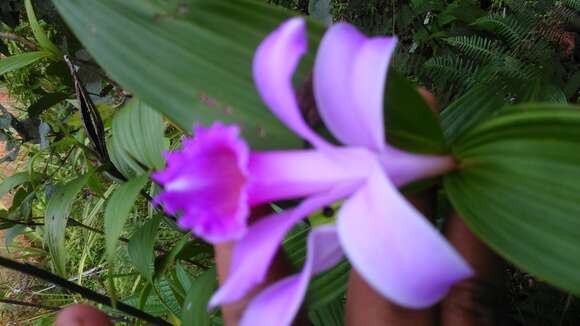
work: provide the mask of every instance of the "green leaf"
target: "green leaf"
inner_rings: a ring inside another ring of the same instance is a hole
[[[152,282],[154,273],[154,261],[155,257],[154,252],[154,246],[160,223],[160,216],[155,216],[137,230],[130,239],[128,246],[128,252],[129,258],[135,267],[148,281]]]
[[[253,147],[259,149],[300,147],[301,141],[279,122],[264,106],[255,89],[252,76],[252,66],[253,52],[264,37],[292,14],[288,11],[268,5],[260,1],[240,0],[236,1],[186,0],[178,3],[149,0],[107,0],[93,1],[55,0],[54,4],[70,27],[96,60],[111,76],[139,98],[169,117],[172,121],[185,130],[190,130],[193,122],[208,124],[217,120],[241,125],[245,137]],[[297,82],[304,81],[309,73],[313,59],[312,50],[297,76]],[[314,44],[319,40],[323,30],[322,25],[311,23],[308,30]]]
[[[155,278],[161,277],[168,269],[174,262],[176,258],[181,251],[187,243],[190,238],[190,234],[186,234],[179,240],[178,240],[171,250],[164,256],[159,265],[157,269],[155,274]]]
[[[45,240],[50,252],[57,273],[64,276],[66,275],[66,262],[67,260],[65,246],[65,230],[70,210],[78,194],[83,189],[90,175],[86,174],[64,185],[59,186],[54,194],[50,198],[47,204],[45,219]]]
[[[340,298],[324,306],[314,310],[309,311],[309,316],[314,326],[344,326],[344,301]]]
[[[345,297],[351,266],[346,260],[343,260],[333,268],[325,272],[318,275],[311,280],[305,301],[309,309],[317,309],[331,303],[336,300]]]
[[[162,154],[164,147],[163,143],[165,126],[161,115],[142,102],[136,99],[132,99],[129,103],[122,108],[114,117],[113,122],[113,131],[111,155],[113,163],[123,173],[127,172],[127,166],[136,174],[140,174],[144,172],[142,167],[147,167],[151,169],[161,169],[164,165],[164,160]]]
[[[4,240],[6,248],[9,252],[8,248],[17,236],[21,234],[26,230],[26,225],[16,224],[9,228],[4,231]]]
[[[425,153],[444,153],[448,151],[442,131],[438,121],[435,115],[416,90],[407,80],[392,68],[389,72],[385,96],[385,110],[387,141],[398,148],[414,152]]]
[[[499,115],[486,121],[457,140],[454,149],[460,163],[459,170],[444,177],[444,186],[452,203],[472,230],[492,248],[520,268],[552,284],[580,296],[580,279],[577,274],[580,269],[580,239],[578,231],[580,226],[580,112],[577,107],[546,104],[538,105],[528,104],[505,110]]]
[[[32,176],[26,172],[21,172],[13,175],[4,179],[0,185],[0,199],[9,192],[15,188],[19,186],[29,182],[33,179],[39,175],[33,174]]]
[[[170,283],[170,282],[166,277],[162,277],[158,282],[158,286],[155,290],[160,300],[166,308],[172,313],[177,316],[181,315],[182,311],[182,306],[178,301]]]
[[[61,59],[62,55],[61,51],[57,48],[55,44],[51,42],[46,33],[42,28],[39,23],[36,16],[31,3],[31,0],[25,0],[25,7],[28,19],[34,36],[36,40],[42,49],[48,52],[56,59]]]
[[[483,84],[475,86],[453,102],[442,112],[441,117],[442,123],[446,138],[452,142],[454,141],[464,133],[491,116],[504,106],[504,102],[503,97],[505,92],[503,83],[490,84]]]
[[[148,176],[141,176],[132,179],[126,182],[113,192],[106,206],[104,220],[105,244],[107,256],[110,262],[112,261],[117,248],[117,244],[123,228],[131,210],[141,190],[148,181]]]
[[[33,52],[30,52],[19,54],[4,58],[0,59],[0,76],[10,72],[20,69],[38,61],[42,59],[50,56],[50,53],[45,51],[37,51]]]
[[[192,283],[191,275],[184,269],[182,265],[178,262],[177,264],[176,262],[176,268],[175,270],[176,276],[182,288],[185,290],[189,289],[191,287]]]
[[[182,316],[181,320],[183,325],[210,326],[210,315],[207,310],[207,306],[212,294],[217,287],[217,279],[215,271],[212,269],[205,272],[199,277],[192,281],[191,287],[186,291],[187,295],[184,302],[182,310]]]
[[[320,274],[311,280],[305,301],[309,309],[317,309],[325,305],[330,303],[339,298],[344,297],[347,287],[349,274],[351,267],[347,261],[343,260],[330,270]],[[306,251],[306,239],[311,229],[308,227],[303,227],[297,226],[287,237],[283,243],[283,248],[287,255],[289,260],[295,269],[301,268],[305,259]]]

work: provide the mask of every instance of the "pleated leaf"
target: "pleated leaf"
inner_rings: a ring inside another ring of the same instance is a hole
[[[126,176],[141,174],[144,172],[143,168],[156,169],[161,169],[164,164],[163,155],[162,157],[165,126],[161,115],[142,102],[136,99],[132,99],[114,116],[113,123],[113,135],[109,152],[112,161],[119,171]]]
[[[580,110],[576,107],[545,104],[541,105],[526,105],[506,110],[501,114],[483,123],[457,140],[454,149],[461,162],[460,170],[444,177],[444,185],[451,201],[473,231],[497,252],[519,267],[552,284],[580,296],[580,279],[577,274],[580,269],[580,190]]]

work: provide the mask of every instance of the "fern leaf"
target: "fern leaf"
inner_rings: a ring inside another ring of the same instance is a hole
[[[447,43],[456,48],[461,52],[472,59],[483,62],[487,62],[502,55],[503,49],[492,40],[475,35],[463,36],[451,37],[444,39]]]

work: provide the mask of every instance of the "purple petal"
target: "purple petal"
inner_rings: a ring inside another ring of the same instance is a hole
[[[383,96],[389,63],[396,45],[396,37],[382,37],[368,38],[348,24],[340,23],[331,27],[322,39],[315,62],[313,83],[316,101],[322,118],[329,129],[342,143],[355,146],[363,146],[376,150],[382,150],[384,143]]]
[[[429,222],[405,199],[382,173],[377,173],[369,179],[368,183],[345,203],[338,214],[338,232],[345,253],[354,267],[373,288],[387,298],[404,307],[421,308],[430,306],[443,298],[453,284],[472,275],[472,270],[455,250]]]
[[[296,275],[288,277],[272,285],[259,294],[255,299],[251,301],[245,311],[240,324],[242,326],[263,326],[277,325],[282,326],[291,325],[299,309],[307,290],[308,284],[311,276],[329,269],[338,263],[342,257],[342,251],[337,236],[335,226],[322,226],[315,229],[309,234],[308,241],[308,248],[307,257],[302,272]]]
[[[310,197],[294,208],[273,216],[262,219],[249,227],[245,237],[238,241],[234,250],[231,269],[225,283],[220,288],[213,296],[209,304],[210,309],[222,304],[234,302],[244,297],[246,293],[264,281],[271,262],[285,235],[293,225],[306,216],[324,206],[347,196],[354,190],[351,184],[337,187],[329,192]]]
[[[250,206],[274,201],[306,197],[314,194],[328,191],[338,184],[357,182],[362,184],[376,165],[376,155],[364,149],[357,148],[338,147],[322,151],[318,150],[306,150],[259,152],[251,152],[249,162],[249,171],[250,179],[248,187],[248,195]]]
[[[212,243],[217,243],[240,238],[246,232],[246,224],[249,210],[246,191],[247,183],[249,149],[247,145],[239,136],[239,129],[234,126],[227,127],[216,122],[211,128],[195,127],[195,137],[183,141],[183,149],[166,154],[167,166],[164,170],[154,173],[151,177],[165,188],[155,199],[155,202],[162,204],[165,211],[172,215],[182,213],[178,220],[180,227],[191,230],[197,235]]]
[[[272,112],[291,129],[306,140],[316,146],[328,146],[326,142],[312,131],[307,125],[301,115],[292,84],[292,76],[300,59],[307,49],[307,41],[304,18],[296,17],[285,22],[272,33],[264,39],[256,51],[253,62],[253,72],[256,85],[259,93]]]

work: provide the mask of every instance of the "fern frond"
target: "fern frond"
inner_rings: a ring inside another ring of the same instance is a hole
[[[510,16],[504,17],[493,15],[490,16],[486,16],[479,18],[471,24],[472,26],[497,33],[506,43],[510,48],[515,49],[521,47],[527,34],[531,31],[531,27],[527,18],[524,25],[520,19],[516,19]]]
[[[580,11],[580,0],[563,0],[562,3],[566,6],[576,10],[576,11]]]
[[[483,62],[488,62],[502,55],[504,49],[492,40],[475,35],[470,36],[463,36],[451,37],[444,39],[448,44],[457,49],[465,55],[475,60]]]
[[[444,80],[458,82],[461,84],[469,84],[470,78],[477,70],[477,66],[471,61],[466,60],[458,56],[440,56],[438,57],[434,57],[426,61],[424,65],[425,70],[431,72],[433,76],[441,76]]]

